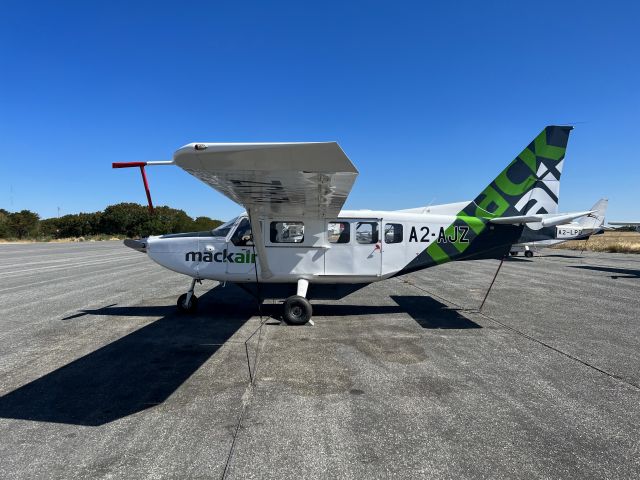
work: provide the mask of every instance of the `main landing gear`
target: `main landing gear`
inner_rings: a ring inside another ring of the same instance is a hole
[[[527,249],[524,252],[525,257],[530,258],[534,256],[534,254],[532,250]],[[516,256],[518,255],[518,251],[510,251],[510,255],[512,256]]]
[[[309,282],[304,279],[299,279],[297,285],[297,294],[289,297],[285,301],[283,307],[283,318],[286,323],[290,325],[304,325],[310,321],[312,314],[312,307],[310,303],[306,298],[307,291]]]
[[[312,307],[306,296],[309,283],[306,279],[299,279],[297,285],[297,294],[289,297],[285,301],[283,305],[283,318],[286,323],[290,325],[304,325],[310,321],[312,316]],[[194,292],[196,282],[201,283],[201,280],[193,279],[189,290],[178,298],[177,304],[178,312],[186,314],[192,314],[196,313],[198,306],[198,299]]]
[[[194,291],[196,282],[202,283],[200,281],[194,278],[192,281],[190,289],[187,293],[183,294],[178,298],[177,305],[178,311],[182,313],[194,314],[197,310],[198,302],[198,298],[195,296]]]

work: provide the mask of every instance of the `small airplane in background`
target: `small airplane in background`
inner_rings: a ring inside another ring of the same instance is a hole
[[[635,227],[636,232],[640,232],[640,221],[621,222],[619,221],[610,221],[607,225],[612,225],[619,228],[622,227]]]
[[[590,236],[603,233],[605,229],[604,225],[605,221],[605,216],[608,203],[608,199],[600,199],[591,209],[589,213],[570,223],[563,223],[555,227],[546,227],[536,224],[527,224],[524,229],[518,243],[513,245],[510,250],[510,253],[513,257],[522,251],[526,257],[532,257],[536,251],[540,249],[563,243],[570,240],[587,240]]]
[[[525,225],[536,224],[551,228],[589,213],[583,212],[561,217],[547,213],[557,204],[560,178],[571,126],[548,126],[488,185],[471,202],[462,202],[454,207],[393,211],[341,210],[359,173],[337,143],[253,143],[245,144],[191,143],[176,151],[171,161],[118,163],[113,167],[140,167],[150,206],[151,202],[143,167],[154,165],[176,165],[244,207],[247,212],[211,231],[153,236],[136,240],[126,240],[125,245],[148,254],[151,259],[163,266],[192,278],[190,289],[177,300],[178,310],[194,313],[197,308],[196,282],[206,279],[236,283],[259,298],[284,298],[283,319],[290,324],[306,324],[312,316],[311,298],[339,298],[368,284],[452,261],[503,258],[520,239]]]

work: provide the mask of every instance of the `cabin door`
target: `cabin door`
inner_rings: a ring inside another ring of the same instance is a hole
[[[380,225],[380,221],[376,219],[339,219],[330,221],[327,225],[327,231],[329,247],[325,253],[325,275],[372,276],[379,276],[381,272],[382,259]]]

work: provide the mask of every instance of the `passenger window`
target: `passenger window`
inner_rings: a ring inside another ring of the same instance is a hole
[[[304,241],[304,226],[303,222],[271,222],[270,227],[270,241],[273,243],[300,243]]]
[[[356,241],[361,244],[374,244],[378,242],[378,226],[377,222],[358,222],[356,228]]]
[[[247,218],[243,218],[233,234],[231,241],[234,245],[239,246],[252,246],[253,242],[250,222]]]
[[[384,233],[385,243],[390,244],[397,243],[401,243],[403,240],[403,225],[394,223],[386,223],[385,226]]]
[[[349,222],[328,222],[328,239],[330,243],[350,243],[350,226]]]

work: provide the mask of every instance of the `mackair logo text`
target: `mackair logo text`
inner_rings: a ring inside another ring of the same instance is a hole
[[[207,262],[230,263],[255,263],[256,255],[252,254],[250,250],[243,250],[240,252],[228,252],[226,248],[223,251],[214,253],[212,252],[187,252],[185,256],[185,261],[190,262]]]

